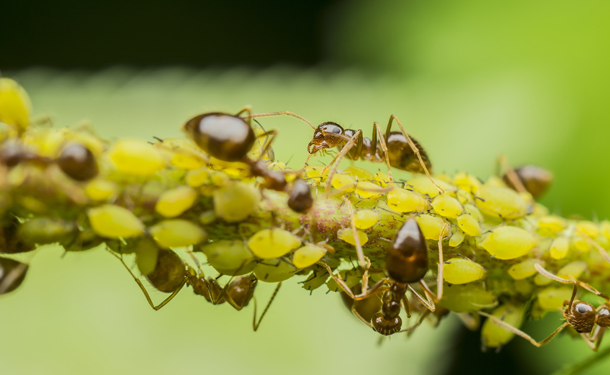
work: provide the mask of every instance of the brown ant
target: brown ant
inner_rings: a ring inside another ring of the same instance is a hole
[[[562,314],[566,320],[562,325],[542,341],[538,342],[522,331],[514,327],[498,318],[484,312],[477,312],[490,319],[496,324],[518,335],[527,340],[532,344],[537,347],[545,345],[561,331],[568,326],[573,327],[583,338],[588,345],[592,350],[597,351],[601,343],[605,329],[610,327],[610,297],[600,292],[591,286],[583,282],[574,280],[566,280],[549,272],[537,263],[535,266],[538,272],[551,279],[566,284],[573,284],[573,292],[570,301],[565,301]],[[578,285],[602,298],[607,302],[596,309],[587,302],[575,300]],[[594,332],[595,325],[597,325]]]
[[[165,293],[171,293],[168,297],[156,306],[143,284],[134,274],[126,264],[120,255],[108,250],[112,254],[123,264],[142,291],[151,307],[157,311],[170,302],[185,285],[192,287],[195,294],[203,296],[209,302],[216,305],[226,302],[239,311],[246,307],[253,298],[255,302],[253,324],[254,331],[256,331],[278,292],[281,286],[281,281],[277,286],[260,318],[257,320],[256,300],[253,295],[259,279],[252,274],[231,278],[223,289],[214,278],[206,279],[199,267],[197,260],[191,253],[192,258],[197,262],[198,270],[194,269],[186,263],[172,250],[159,250],[157,263],[153,272],[146,276],[147,280],[158,290]]]
[[[410,331],[420,325],[424,318],[423,313],[418,323],[413,326],[401,330],[402,320],[399,315],[402,305],[410,318],[409,304],[406,294],[407,289],[411,291],[429,311],[434,312],[436,308],[434,302],[441,300],[443,291],[442,266],[443,262],[442,247],[443,234],[447,228],[447,224],[443,227],[439,241],[438,289],[437,296],[433,295],[423,279],[428,271],[428,264],[429,260],[427,243],[417,222],[414,218],[408,218],[397,232],[391,247],[386,255],[386,269],[389,277],[381,280],[368,289],[368,266],[364,271],[361,294],[355,295],[345,282],[339,277],[333,274],[329,266],[321,262],[319,264],[326,268],[331,276],[349,297],[356,301],[364,300],[379,293],[383,293],[381,307],[381,311],[376,313],[372,318],[372,323],[360,315],[356,309],[356,304],[352,304],[352,312],[363,322],[377,332],[383,335],[391,335],[398,332]],[[419,283],[422,287],[426,296],[425,299],[410,286],[411,283]],[[389,282],[389,287],[384,285]]]
[[[216,112],[206,113],[196,116],[185,123],[183,129],[186,133],[201,149],[214,158],[229,162],[242,162],[248,165],[252,176],[261,177],[264,181],[261,187],[277,191],[285,192],[289,194],[288,206],[297,213],[305,213],[313,206],[313,200],[309,187],[304,181],[298,179],[290,186],[283,172],[270,170],[262,159],[263,155],[267,154],[277,134],[276,130],[267,131],[257,137],[254,132],[251,121],[253,117],[250,108],[246,107],[234,115]],[[258,159],[254,160],[248,157],[248,153],[252,148],[257,138],[263,136],[270,136],[271,138],[265,145]],[[248,116],[240,117],[245,111]]]
[[[508,187],[518,192],[527,192],[531,194],[534,199],[538,199],[547,191],[551,184],[553,179],[553,174],[549,171],[543,168],[533,165],[527,165],[513,169],[508,162],[506,156],[502,155],[499,159],[499,163],[505,171],[505,172],[502,178]]]
[[[26,275],[28,269],[28,265],[26,264],[12,259],[0,257],[0,295],[11,292],[21,285]]]

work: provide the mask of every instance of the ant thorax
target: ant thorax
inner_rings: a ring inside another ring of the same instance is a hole
[[[601,308],[596,317],[596,323],[600,326],[605,328],[610,327],[610,310],[605,306]]]

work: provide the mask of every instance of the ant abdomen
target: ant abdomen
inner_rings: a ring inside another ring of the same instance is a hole
[[[389,277],[399,283],[405,284],[418,282],[424,277],[428,270],[428,251],[426,241],[420,228],[416,220],[410,217],[402,226],[398,231],[390,249],[386,256],[386,267]]]
[[[160,250],[158,256],[157,264],[153,272],[146,276],[150,283],[158,290],[162,292],[169,293],[176,291],[183,283],[185,276],[185,267],[183,262],[177,254],[171,250]]]

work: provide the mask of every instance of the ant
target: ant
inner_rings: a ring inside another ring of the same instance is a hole
[[[314,205],[309,185],[297,178],[291,187],[281,171],[270,170],[262,158],[267,153],[277,134],[277,130],[266,131],[257,137],[253,129],[251,121],[253,117],[250,107],[246,107],[234,115],[217,112],[206,113],[193,117],[183,125],[183,129],[190,138],[205,152],[216,159],[229,162],[242,162],[248,165],[253,176],[263,178],[262,187],[276,191],[287,192],[289,196],[288,205],[294,212],[305,213]],[[252,148],[257,138],[264,136],[271,136],[270,140],[266,143],[257,160],[252,160],[247,154]],[[239,117],[244,113],[248,113],[246,117]]]
[[[590,348],[594,351],[598,351],[600,345],[606,328],[610,327],[610,297],[600,292],[591,286],[583,282],[574,280],[566,280],[549,272],[537,263],[535,267],[539,273],[553,280],[567,284],[573,284],[573,292],[570,301],[565,301],[562,314],[566,320],[563,324],[542,341],[538,342],[522,331],[514,327],[498,318],[484,312],[478,311],[479,314],[490,319],[496,324],[518,335],[527,340],[536,347],[540,347],[546,344],[561,331],[568,326],[573,327],[583,338]],[[586,302],[575,300],[578,285],[590,292],[606,300],[606,302],[596,309],[590,304]],[[597,323],[597,327],[593,330]]]
[[[513,169],[508,162],[505,155],[500,156],[498,165],[502,167],[505,172],[502,178],[505,184],[510,188],[520,193],[527,192],[531,194],[534,199],[540,198],[549,188],[553,180],[553,174],[549,171],[543,168],[533,165],[527,165]]]
[[[442,298],[443,288],[442,267],[443,263],[442,248],[443,235],[448,227],[447,223],[442,229],[438,244],[439,248],[439,257],[437,287],[437,297],[433,294],[423,280],[428,270],[429,257],[427,244],[420,227],[415,218],[409,218],[403,224],[396,234],[385,260],[388,277],[381,280],[368,289],[368,266],[365,269],[362,281],[362,294],[355,295],[346,283],[339,277],[333,274],[329,266],[321,262],[318,263],[327,269],[330,275],[350,298],[356,301],[364,300],[379,293],[383,293],[382,299],[381,310],[372,317],[372,324],[364,318],[356,311],[357,304],[352,304],[352,311],[360,320],[375,331],[383,335],[391,335],[395,333],[411,331],[422,323],[424,316],[413,326],[401,330],[402,326],[402,320],[399,315],[401,311],[401,304],[410,318],[409,304],[405,291],[410,290],[430,312],[434,312],[436,308],[434,301],[438,302]],[[426,296],[425,299],[410,286],[411,283],[419,283],[422,287]],[[384,285],[389,282],[389,287]]]
[[[310,125],[314,131],[313,137],[307,148],[310,155],[307,159],[306,166],[310,156],[318,152],[324,152],[331,147],[336,147],[341,151],[324,170],[334,164],[334,168],[329,175],[326,190],[328,194],[332,178],[342,158],[346,157],[351,160],[364,160],[387,164],[389,180],[393,182],[391,167],[415,173],[425,173],[430,179],[439,192],[444,193],[444,191],[431,177],[432,166],[426,152],[418,142],[407,134],[403,126],[396,116],[391,115],[384,136],[378,123],[375,121],[371,139],[364,137],[361,130],[345,129],[337,123],[328,121],[321,124],[316,128],[307,120],[291,112],[275,112],[273,113],[261,113],[248,115],[248,117],[261,117],[287,115],[298,118]],[[401,132],[391,131],[394,120],[400,128]]]
[[[255,303],[254,309],[253,326],[254,332],[258,329],[262,320],[276,296],[281,286],[281,281],[277,286],[259,319],[255,319],[257,315],[256,300],[253,295],[259,279],[252,274],[233,278],[232,277],[223,289],[214,278],[205,278],[196,258],[190,253],[197,265],[198,269],[194,269],[187,264],[172,250],[159,250],[157,263],[154,271],[145,277],[159,291],[172,294],[156,306],[143,284],[134,274],[119,255],[110,250],[107,250],[123,264],[144,294],[149,304],[154,310],[158,311],[172,300],[185,285],[192,287],[195,294],[203,296],[209,302],[216,305],[226,302],[239,311],[246,307],[253,298]]]
[[[24,280],[28,269],[28,264],[24,263],[8,258],[4,258],[0,257],[0,295],[11,292],[20,286]]]

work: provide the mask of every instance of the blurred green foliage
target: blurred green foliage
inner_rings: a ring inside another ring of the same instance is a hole
[[[233,112],[250,103],[256,111],[294,110],[314,123],[329,119],[370,134],[373,121],[386,122],[390,114],[396,114],[428,151],[437,172],[467,171],[484,178],[494,172],[497,155],[504,153],[513,164],[534,163],[554,171],[557,181],[543,201],[555,212],[602,218],[610,217],[610,195],[605,190],[610,178],[604,173],[610,150],[605,144],[610,135],[610,112],[606,110],[610,84],[608,38],[610,3],[596,0],[577,4],[567,1],[517,1],[507,2],[469,1],[401,2],[382,0],[375,2],[355,1],[336,11],[333,23],[336,30],[331,46],[334,58],[355,67],[331,73],[325,70],[297,70],[281,66],[260,72],[246,69],[194,71],[180,68],[142,71],[113,68],[95,74],[33,70],[11,73],[31,94],[36,114],[52,114],[58,126],[70,126],[88,118],[104,137],[177,137],[181,123],[194,114],[209,110]],[[377,350],[377,335],[348,315],[337,296],[317,291],[311,297],[291,283],[282,290],[258,333],[250,333],[251,308],[238,313],[226,306],[212,306],[186,290],[160,312],[153,312],[120,264],[100,250],[61,258],[59,249],[41,249],[33,260],[30,274],[20,291],[3,299],[0,320],[5,322],[0,347],[4,373],[165,373],[263,371],[267,373],[326,373],[338,371],[356,373],[443,373],[450,364],[452,339],[457,320],[451,317],[436,330],[423,326],[408,342],[397,336]],[[517,338],[514,343],[533,372],[547,373],[567,363],[593,355],[583,342],[563,336],[540,350]],[[280,130],[275,156],[297,168],[303,164],[312,129],[292,118],[275,118],[262,121],[263,126]],[[543,337],[559,325],[558,313],[541,322],[528,322],[523,328],[536,337]],[[258,287],[259,301],[264,301],[273,287]],[[609,364],[597,364],[587,374],[606,372]],[[358,163],[372,171],[382,167],[376,164]],[[399,179],[410,175],[398,172]]]

